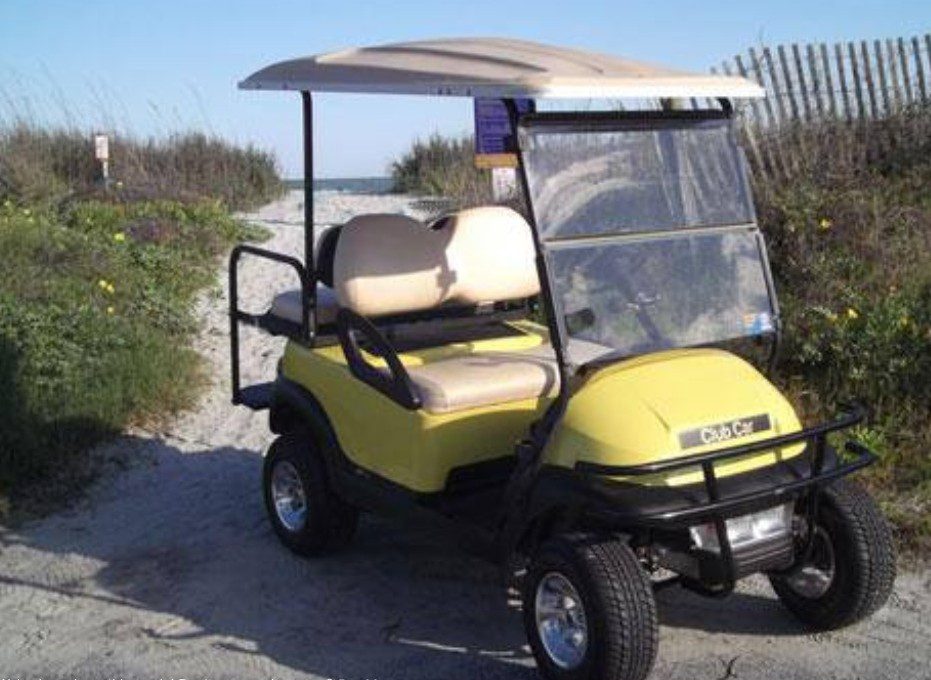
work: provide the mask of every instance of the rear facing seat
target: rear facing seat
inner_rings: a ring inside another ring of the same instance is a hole
[[[343,227],[333,261],[333,285],[340,305],[366,317],[432,309],[445,304],[478,304],[527,298],[540,292],[530,227],[517,212],[503,207],[482,207],[455,213],[429,226],[401,215],[369,215],[356,217]],[[553,395],[558,391],[559,375],[552,348],[548,344],[521,351],[479,351],[406,368],[426,412],[443,413]]]
[[[317,324],[331,324],[335,322],[339,305],[337,296],[333,288],[333,261],[336,245],[342,226],[338,225],[329,228],[321,234],[315,255],[318,281],[316,292],[317,298]],[[297,288],[279,293],[273,298],[269,313],[278,318],[301,325],[302,303],[301,290]]]
[[[292,289],[274,296],[269,313],[279,318],[297,324],[301,324],[302,304],[302,295],[300,289]],[[322,283],[317,284],[317,324],[331,324],[335,322],[339,305],[335,290]]]

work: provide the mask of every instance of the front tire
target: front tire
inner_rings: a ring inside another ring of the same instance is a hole
[[[658,629],[656,606],[649,579],[636,556],[627,544],[612,537],[589,535],[556,536],[543,544],[531,562],[523,584],[523,605],[525,630],[541,675],[551,680],[642,680],[650,673],[657,653]]]
[[[283,543],[292,551],[303,556],[317,556],[332,552],[348,544],[357,526],[358,510],[346,503],[332,492],[321,455],[309,434],[298,432],[291,432],[278,437],[272,444],[265,459],[263,470],[263,488],[266,510],[275,532]]]
[[[863,488],[852,482],[841,480],[823,490],[820,498],[812,554],[808,562],[792,574],[770,576],[774,591],[783,603],[799,620],[818,630],[832,630],[850,625],[868,617],[884,605],[892,591],[896,570],[896,560],[892,537],[887,523],[873,499]]]

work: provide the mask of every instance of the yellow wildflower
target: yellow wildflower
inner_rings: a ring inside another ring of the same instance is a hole
[[[832,221],[828,218],[824,217],[819,221],[819,225],[820,229],[825,230],[830,229],[832,225]]]
[[[108,283],[106,287],[106,291],[111,294],[115,293],[115,288],[112,283]]]
[[[125,234],[121,232],[120,232],[113,234],[113,238],[115,242],[121,243],[125,241]]]
[[[847,316],[848,318],[853,320],[858,318],[859,314],[856,309],[852,308],[848,308],[847,311]]]
[[[113,315],[115,312],[115,310],[113,306],[108,306],[106,309],[107,314],[109,315]]]
[[[101,279],[98,281],[98,285],[101,289],[106,290],[109,284],[108,283],[105,279]]]

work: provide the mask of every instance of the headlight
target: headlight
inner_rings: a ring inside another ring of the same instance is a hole
[[[793,513],[793,504],[789,503],[762,511],[725,520],[727,533],[732,547],[736,548],[764,540],[787,534],[790,530]],[[708,523],[690,527],[690,535],[695,546],[700,549],[712,551],[719,551],[718,538],[714,523]]]

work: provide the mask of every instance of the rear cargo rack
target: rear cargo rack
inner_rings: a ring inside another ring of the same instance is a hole
[[[622,519],[632,519],[657,527],[677,527],[690,520],[710,520],[714,523],[718,540],[723,578],[714,594],[728,594],[733,588],[738,574],[731,544],[727,534],[725,512],[743,506],[767,501],[784,502],[803,492],[807,494],[806,518],[808,525],[808,540],[801,553],[805,557],[811,549],[812,528],[817,511],[818,493],[823,485],[869,465],[877,459],[877,455],[860,443],[853,441],[846,442],[845,451],[856,457],[846,462],[839,462],[828,470],[824,469],[827,434],[854,426],[864,419],[866,412],[861,406],[853,405],[845,408],[845,413],[835,420],[788,434],[699,454],[635,466],[606,465],[581,461],[574,464],[578,472],[615,477],[635,477],[701,466],[707,501],[668,511],[631,515]],[[714,467],[716,462],[805,442],[809,445],[806,450],[810,458],[810,473],[798,479],[757,491],[722,497]]]

